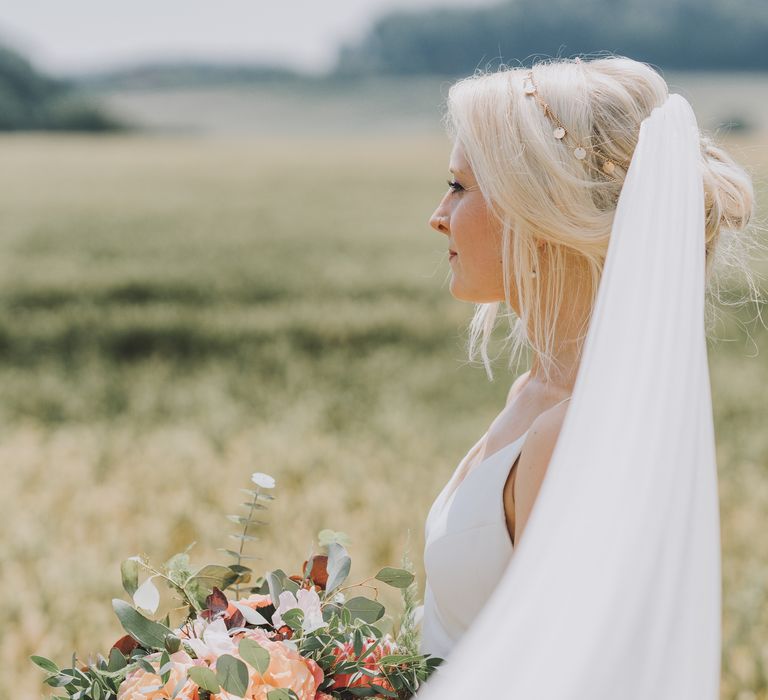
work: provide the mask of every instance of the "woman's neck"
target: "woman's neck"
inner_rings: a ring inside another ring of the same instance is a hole
[[[541,384],[543,388],[555,394],[572,394],[575,383],[580,361],[580,354],[574,348],[569,351],[561,349],[554,354],[554,361],[550,370],[550,375],[547,379],[541,359],[538,355],[534,355],[530,371],[529,381]]]

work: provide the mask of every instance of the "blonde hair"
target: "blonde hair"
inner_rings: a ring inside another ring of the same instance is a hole
[[[539,355],[546,376],[550,378],[554,361],[555,325],[567,290],[586,295],[593,308],[606,255],[615,209],[626,172],[617,164],[612,176],[603,172],[591,152],[583,161],[567,156],[560,141],[552,137],[552,126],[542,112],[524,104],[523,84],[528,68],[512,68],[502,64],[496,72],[479,71],[454,83],[449,89],[444,124],[450,137],[461,144],[489,209],[502,223],[503,282],[511,329],[504,341],[512,341],[509,368],[527,346]],[[546,59],[533,66],[539,93],[578,142],[587,144],[616,163],[630,163],[642,121],[670,94],[665,79],[647,64],[621,56],[611,55],[593,60]],[[701,135],[701,155],[704,165],[706,270],[708,289],[719,300],[720,285],[712,271],[736,268],[746,276],[751,298],[760,294],[748,262],[750,246],[745,236],[720,234],[743,232],[755,215],[752,177],[707,135]],[[479,350],[490,381],[493,377],[487,350],[501,302],[478,303],[469,326],[469,362]],[[515,318],[511,308],[510,273],[514,277],[520,316]],[[707,326],[709,333],[716,306],[708,297]],[[578,334],[579,352],[588,326],[589,316]]]

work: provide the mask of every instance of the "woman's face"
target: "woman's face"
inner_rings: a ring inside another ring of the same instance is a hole
[[[457,254],[450,256],[449,263],[452,273],[450,288],[451,294],[457,299],[479,303],[504,300],[501,254],[501,225],[488,209],[458,139],[452,149],[449,167],[453,183],[442,199],[429,221],[430,226],[447,237],[447,248]]]

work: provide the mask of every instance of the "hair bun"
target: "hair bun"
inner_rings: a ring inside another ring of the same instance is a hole
[[[709,136],[701,135],[700,141],[703,164],[703,173],[706,217],[705,238],[708,253],[715,245],[723,228],[735,233],[746,229],[755,213],[755,198],[752,179],[749,173],[741,166],[722,148],[713,142]]]

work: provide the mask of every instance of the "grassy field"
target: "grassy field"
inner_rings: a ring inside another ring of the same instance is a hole
[[[494,383],[466,362],[463,331],[473,308],[450,298],[445,242],[426,222],[444,190],[449,146],[443,136],[338,136],[322,138],[62,137],[19,135],[0,138],[4,166],[0,171],[0,414],[4,549],[0,562],[0,687],[7,697],[39,697],[42,677],[26,659],[34,651],[65,661],[74,648],[82,655],[105,649],[122,633],[108,602],[120,593],[119,562],[141,551],[158,563],[194,540],[196,562],[223,561],[214,548],[228,545],[226,513],[234,512],[251,471],[266,471],[277,478],[275,503],[258,550],[263,568],[299,568],[320,528],[343,530],[351,535],[352,580],[362,580],[384,565],[398,565],[410,531],[410,552],[423,591],[423,523],[429,506],[460,458],[500,409],[513,376],[499,360]],[[752,324],[750,342],[740,325],[756,313],[753,307],[727,318],[710,350],[721,484],[724,585],[723,698],[768,699],[768,435],[765,430],[768,332]],[[765,179],[768,162],[758,140],[736,144]],[[399,598],[382,589],[384,601],[396,605]]]

